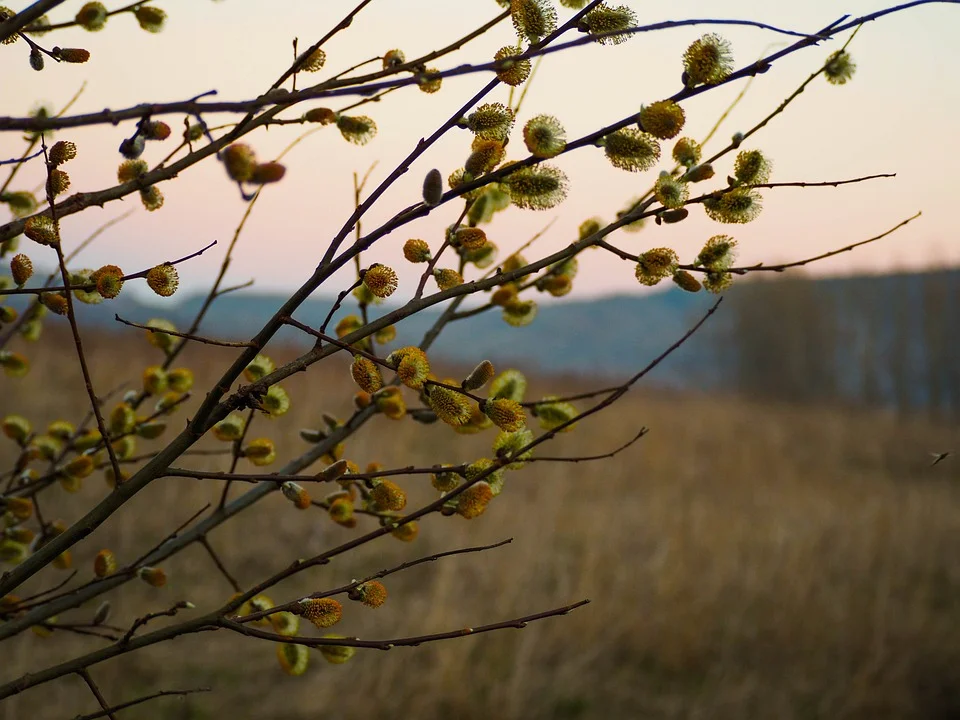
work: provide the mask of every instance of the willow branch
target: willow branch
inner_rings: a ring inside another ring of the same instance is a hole
[[[130,701],[118,704],[98,712],[82,715],[75,716],[72,720],[97,720],[108,715],[111,712],[115,713],[126,709],[158,698],[172,696],[182,697],[187,695],[205,692],[210,692],[211,688],[206,687],[192,689],[161,691]]]
[[[25,163],[42,155],[43,153],[42,149],[30,154],[25,154],[18,158],[14,158],[0,161],[0,166],[5,165],[12,165]]]
[[[251,100],[210,102],[184,101],[134,106],[114,111],[108,110],[56,120],[52,118],[0,118],[0,130],[47,130],[110,123],[115,125],[125,120],[138,119],[145,115],[158,116],[167,114],[244,113],[249,115],[236,126],[242,128],[256,110],[272,106],[287,106],[307,100],[347,96],[371,96],[383,91],[419,84],[420,79],[417,75],[383,80],[379,79],[397,75],[399,71],[413,71],[439,56],[432,53],[391,69],[375,72],[364,76],[328,81],[299,91],[286,93],[281,97],[265,94]],[[802,42],[817,43],[830,37],[823,32],[811,34],[781,29],[748,20],[690,19],[655,23],[614,32],[608,35],[623,35],[653,32],[671,28],[700,25],[752,26],[802,38]],[[585,36],[580,38],[551,46],[540,43],[517,55],[516,59],[532,59],[580,46],[596,43],[599,36]],[[431,71],[428,77],[439,79],[495,71],[501,66],[499,61],[463,65],[442,71]],[[487,25],[493,26],[510,13],[502,13]],[[957,0],[926,0],[926,2],[953,2]],[[273,89],[278,88],[282,80],[274,84]]]
[[[179,601],[169,609],[162,611],[148,613],[136,619],[124,636],[119,641],[120,646],[128,645],[135,634],[139,629],[155,619],[163,617],[172,617],[177,615],[180,610],[194,608],[193,604],[185,601]]]
[[[0,290],[0,296],[5,295],[31,294],[38,295],[51,292],[60,292],[67,293],[78,290],[85,291],[93,291],[97,289],[96,283],[70,284],[68,277],[62,286],[54,287],[45,286],[40,288],[19,288]],[[218,241],[213,241],[201,249],[190,254],[172,261],[168,261],[160,264],[173,266],[181,264],[201,255],[207,250],[216,245]],[[121,278],[124,282],[135,279],[145,278],[153,268],[149,268],[129,275],[125,275]]]
[[[174,467],[170,467],[162,476],[167,477],[180,477],[184,478],[242,482],[250,484],[289,481],[300,483],[324,483],[336,480],[345,481],[365,480],[382,477],[430,474],[441,472],[464,472],[467,464],[457,465],[435,465],[427,467],[408,466],[400,468],[379,470],[375,472],[363,473],[346,473],[335,478],[324,476],[322,472],[314,475],[280,474],[275,473],[267,474],[240,474],[229,472],[203,471]]]
[[[589,603],[588,599],[573,604],[542,612],[492,624],[465,628],[446,632],[386,640],[362,640],[355,638],[345,638],[341,639],[323,638],[289,637],[243,625],[224,618],[219,619],[218,625],[225,628],[246,636],[279,642],[303,645],[309,647],[337,646],[342,647],[368,648],[384,650],[405,646],[414,647],[426,643],[479,634],[509,628],[523,629],[528,623],[543,619],[564,615]]]
[[[202,102],[192,99],[167,103],[142,104],[114,111],[108,109],[95,113],[57,118],[59,125],[45,125],[55,118],[24,118],[0,117],[0,130],[51,130],[102,124],[116,125],[125,120],[138,120],[147,115],[154,117],[169,114],[181,114],[200,116],[206,113],[250,113],[268,107],[288,107],[301,101],[346,95],[368,96],[389,88],[418,84],[418,78],[399,78],[402,73],[419,71],[426,63],[459,49],[469,41],[483,34],[509,16],[509,11],[504,11],[485,24],[449,45],[403,64],[360,77],[332,79],[299,91],[286,93],[281,97],[267,93],[251,100],[228,102]],[[381,87],[364,86],[363,83],[390,76],[399,76],[396,80],[383,83]],[[258,118],[250,119],[248,130],[257,122]],[[355,91],[336,92],[360,85]],[[487,69],[493,69],[494,63],[487,63]]]
[[[38,0],[11,18],[0,24],[0,41],[3,41],[17,33],[34,21],[50,10],[64,3],[67,0]]]
[[[205,549],[217,568],[231,586],[235,592],[240,593],[241,587],[237,581],[233,576],[226,568],[222,561],[211,545],[208,538],[204,536],[199,541],[202,547]]]
[[[100,409],[98,397],[95,392],[87,363],[76,317],[72,294],[68,292],[64,295],[66,302],[66,312],[87,394],[101,437],[109,437],[108,431]],[[51,217],[57,240],[54,244],[61,276],[64,286],[68,286],[70,282],[69,274],[60,242],[61,233],[59,219],[53,207],[54,199],[50,174],[51,167],[45,139],[41,134],[41,144],[47,170],[46,192],[48,201],[51,207]],[[106,449],[115,478],[119,479],[121,475],[115,451],[111,444],[107,444]]]
[[[436,553],[397,565],[331,590],[320,592],[307,596],[312,599],[328,597],[339,594],[347,593],[368,582],[386,577],[413,567],[448,557],[477,553],[499,548],[512,543],[513,539],[509,538],[493,544],[463,548]],[[330,560],[321,555],[307,560],[298,560],[284,570],[272,576],[255,587],[230,601],[221,612],[226,615],[246,602],[279,583],[309,568],[324,564]],[[243,616],[234,616],[231,621],[241,624],[251,622],[279,612],[295,608],[302,598],[297,600]]]
[[[611,458],[619,454],[633,445],[649,432],[649,428],[643,427],[635,436],[625,443],[610,452],[600,454],[585,456],[561,457],[538,456],[527,459],[525,462],[547,462],[576,463],[593,461]],[[558,400],[553,400],[552,402],[558,402]]]
[[[152,335],[158,332],[169,335],[204,344],[225,347],[253,347],[249,342],[224,341],[207,338],[197,335],[169,330],[141,324],[126,320],[115,314],[116,321],[125,325],[149,331]]]
[[[110,720],[116,720],[116,716],[110,708],[96,684],[86,669],[81,669],[76,672],[84,681],[95,697],[103,711]]]

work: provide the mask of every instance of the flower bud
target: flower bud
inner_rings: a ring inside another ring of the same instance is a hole
[[[431,169],[427,174],[423,182],[422,195],[424,204],[430,207],[435,207],[441,203],[443,192],[443,179],[438,169]]]

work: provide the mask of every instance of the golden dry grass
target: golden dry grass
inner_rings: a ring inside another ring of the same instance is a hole
[[[349,603],[338,632],[368,638],[405,636],[489,623],[589,598],[592,603],[568,616],[513,630],[390,652],[362,651],[346,666],[329,665],[315,652],[307,676],[292,679],[279,672],[272,644],[219,632],[184,638],[93,667],[92,673],[113,703],[158,689],[213,685],[215,693],[152,703],[126,716],[160,718],[573,718],[960,718],[960,480],[952,461],[928,469],[926,452],[949,445],[951,431],[920,420],[901,422],[877,412],[751,404],[731,399],[665,395],[638,388],[610,412],[590,420],[545,453],[570,455],[610,450],[647,424],[652,432],[621,456],[595,464],[538,464],[508,476],[507,489],[478,520],[430,517],[413,545],[385,537],[272,590],[274,601],[286,601],[424,554],[513,537],[513,544],[489,553],[445,559],[387,579],[391,600],[377,611]],[[299,512],[276,493],[209,537],[244,586],[352,536],[316,511]],[[96,550],[111,546],[122,559],[137,556],[200,507],[219,498],[218,483],[165,478],[153,484],[74,553],[74,563],[86,577]],[[377,417],[348,446],[346,456],[363,465],[469,461],[488,453],[491,436],[471,437]],[[186,598],[204,611],[225,600],[231,590],[198,546],[168,561],[169,585],[159,591],[133,582],[111,598],[118,625]],[[3,382],[3,410],[27,410],[36,424],[84,412],[70,345],[61,343],[58,352],[36,355],[34,371],[23,383]],[[319,424],[321,411],[345,413],[350,392],[342,366],[298,376],[287,384],[295,403],[288,417],[274,423],[259,419],[253,433],[278,440],[283,458],[303,451],[296,429]],[[71,677],[0,703],[1,720],[63,718],[96,709],[80,678]],[[27,633],[3,646],[0,681],[98,647],[100,641],[58,634],[46,640]],[[100,338],[89,343],[98,388],[105,388],[151,361],[145,350],[113,350],[115,340]],[[46,516],[72,519],[107,490],[97,475],[76,496],[56,491],[42,504]],[[190,353],[188,363],[204,378],[223,367],[229,351],[206,348]],[[430,498],[426,478],[403,481],[414,498]],[[193,458],[190,467],[218,467],[215,459]],[[36,586],[47,586],[61,576],[48,569]],[[556,383],[542,380],[535,392],[560,391]],[[72,614],[87,618],[93,606]]]

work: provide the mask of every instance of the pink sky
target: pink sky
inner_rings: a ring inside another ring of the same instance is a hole
[[[773,181],[831,180],[892,171],[899,177],[846,188],[766,191],[762,216],[748,226],[719,226],[693,207],[689,220],[671,227],[650,226],[637,234],[617,233],[610,238],[632,253],[667,244],[689,262],[707,237],[724,231],[740,240],[742,263],[799,259],[875,235],[922,209],[924,216],[891,238],[817,265],[816,272],[837,274],[960,264],[956,214],[960,144],[957,139],[960,6],[936,5],[912,9],[864,27],[849,49],[859,68],[851,84],[835,88],[819,78],[787,111],[744,146],[762,148],[774,162]],[[39,74],[29,69],[25,43],[2,47],[4,114],[23,115],[39,101],[61,106],[85,80],[88,87],[72,112],[182,99],[216,87],[221,99],[250,99],[264,90],[290,62],[292,37],[309,46],[353,6],[354,0],[157,3],[171,14],[165,32],[154,36],[141,31],[130,16],[115,17],[99,34],[70,29],[41,39],[41,43],[88,47],[93,57],[86,65],[54,65]],[[410,149],[478,89],[488,77],[473,75],[445,81],[442,92],[428,96],[410,87],[362,110],[378,121],[378,138],[363,148],[347,144],[332,126],[307,139],[286,162],[288,176],[260,199],[235,255],[228,283],[256,279],[259,290],[288,290],[303,282],[352,208],[351,175],[379,162],[371,180],[378,183]],[[573,139],[679,90],[682,52],[701,33],[715,31],[731,40],[738,68],[791,39],[755,28],[685,28],[639,36],[618,47],[580,47],[545,59],[518,118],[513,157],[523,157],[520,129],[528,117],[545,112],[558,116]],[[182,287],[198,291],[211,281],[245,205],[218,162],[208,161],[161,186],[167,202],[157,213],[145,213],[135,196],[69,218],[65,223],[66,248],[130,207],[138,210],[84,253],[81,267],[117,263],[128,273],[189,253],[217,238],[222,245],[180,269]],[[401,47],[409,58],[444,45],[500,12],[495,0],[374,0],[347,31],[329,43],[327,68],[316,76],[301,76],[300,87],[391,48]],[[557,159],[572,181],[568,201],[554,211],[534,212],[511,208],[485,228],[504,254],[556,218],[551,232],[537,245],[542,253],[558,250],[575,238],[578,224],[593,215],[608,219],[655,180],[656,171],[637,175],[612,168],[598,149],[587,148]],[[654,4],[631,1],[642,22],[699,17],[751,19],[811,33],[845,13],[862,14],[887,6],[876,0],[811,0],[803,3],[677,2],[665,13]],[[716,138],[713,150],[772,111],[842,40],[795,53],[758,78]],[[68,166],[74,191],[92,191],[114,184],[119,142],[134,125],[79,130],[57,134],[78,144],[80,156]],[[428,152],[367,216],[367,230],[417,199],[423,175],[436,166],[446,175],[461,165],[469,151],[470,134],[454,131]],[[385,238],[364,260],[388,263],[401,271],[400,298],[413,292],[419,272],[403,261],[399,249],[408,237],[421,237],[436,248],[459,209],[451,204]],[[573,298],[640,290],[630,265],[598,250],[584,255]],[[685,102],[687,135],[700,139],[742,87],[742,80]],[[509,21],[437,64],[441,68],[488,60],[498,48],[514,40]],[[270,159],[305,128],[293,126],[256,132],[246,138],[262,159]],[[23,147],[18,133],[0,134],[0,158],[16,157]],[[10,189],[33,189],[41,180],[37,165]],[[155,163],[173,148],[170,141],[149,146],[146,158]],[[71,1],[55,11],[54,22],[71,16],[81,4]],[[729,172],[732,159],[717,166],[720,179]],[[506,101],[505,87],[488,99]],[[42,263],[43,250],[24,247]],[[165,117],[176,130],[183,117]],[[327,103],[336,110],[352,100]]]

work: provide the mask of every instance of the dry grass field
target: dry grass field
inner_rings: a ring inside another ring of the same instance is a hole
[[[478,519],[429,517],[412,545],[387,536],[272,590],[274,601],[287,601],[429,553],[513,537],[513,544],[487,553],[444,559],[386,579],[391,599],[376,611],[348,602],[338,633],[369,638],[406,636],[495,622],[589,598],[592,603],[568,615],[501,632],[388,652],[360,651],[348,665],[329,665],[315,652],[306,676],[291,678],[279,671],[273,644],[220,632],[184,637],[92,668],[109,701],[116,703],[156,690],[213,685],[214,693],[157,701],[119,717],[171,719],[442,718],[667,719],[960,718],[960,467],[951,459],[930,469],[927,452],[957,443],[956,429],[867,411],[751,404],[731,398],[664,395],[639,386],[612,410],[586,422],[543,453],[569,455],[609,451],[648,425],[649,435],[614,459],[589,464],[535,464],[508,476],[506,489]],[[315,509],[300,512],[276,493],[213,534],[210,539],[243,586],[352,536]],[[73,562],[87,579],[96,550],[112,547],[122,559],[138,555],[221,492],[216,482],[168,478],[154,483],[77,550]],[[488,453],[492,435],[463,437],[446,429],[376,418],[347,447],[346,456],[362,465],[471,461]],[[85,412],[72,347],[65,337],[56,352],[35,347],[33,373],[22,381],[0,380],[2,410],[27,412],[36,424]],[[194,546],[167,562],[170,583],[162,590],[131,582],[113,597],[113,622],[124,626],[143,613],[189,599],[205,612],[232,593],[201,548]],[[343,364],[294,377],[286,386],[295,404],[281,421],[258,420],[252,435],[276,439],[284,459],[305,449],[296,430],[319,424],[322,411],[346,414],[351,392]],[[1,720],[68,718],[97,708],[80,678],[70,677],[0,703]],[[100,646],[99,640],[58,633],[46,639],[27,633],[1,646],[0,681]],[[155,360],[144,340],[126,348],[105,336],[88,342],[97,387],[103,391]],[[71,520],[108,490],[98,473],[75,495],[53,491],[42,505],[46,516]],[[222,368],[230,352],[206,347],[185,356],[202,381]],[[531,396],[584,386],[540,378]],[[402,482],[415,499],[434,496],[426,478]],[[197,457],[181,461],[195,468],[219,468],[217,458]],[[39,589],[63,576],[51,568],[36,580]],[[171,421],[178,428],[199,397]],[[93,615],[89,606],[71,617]]]

